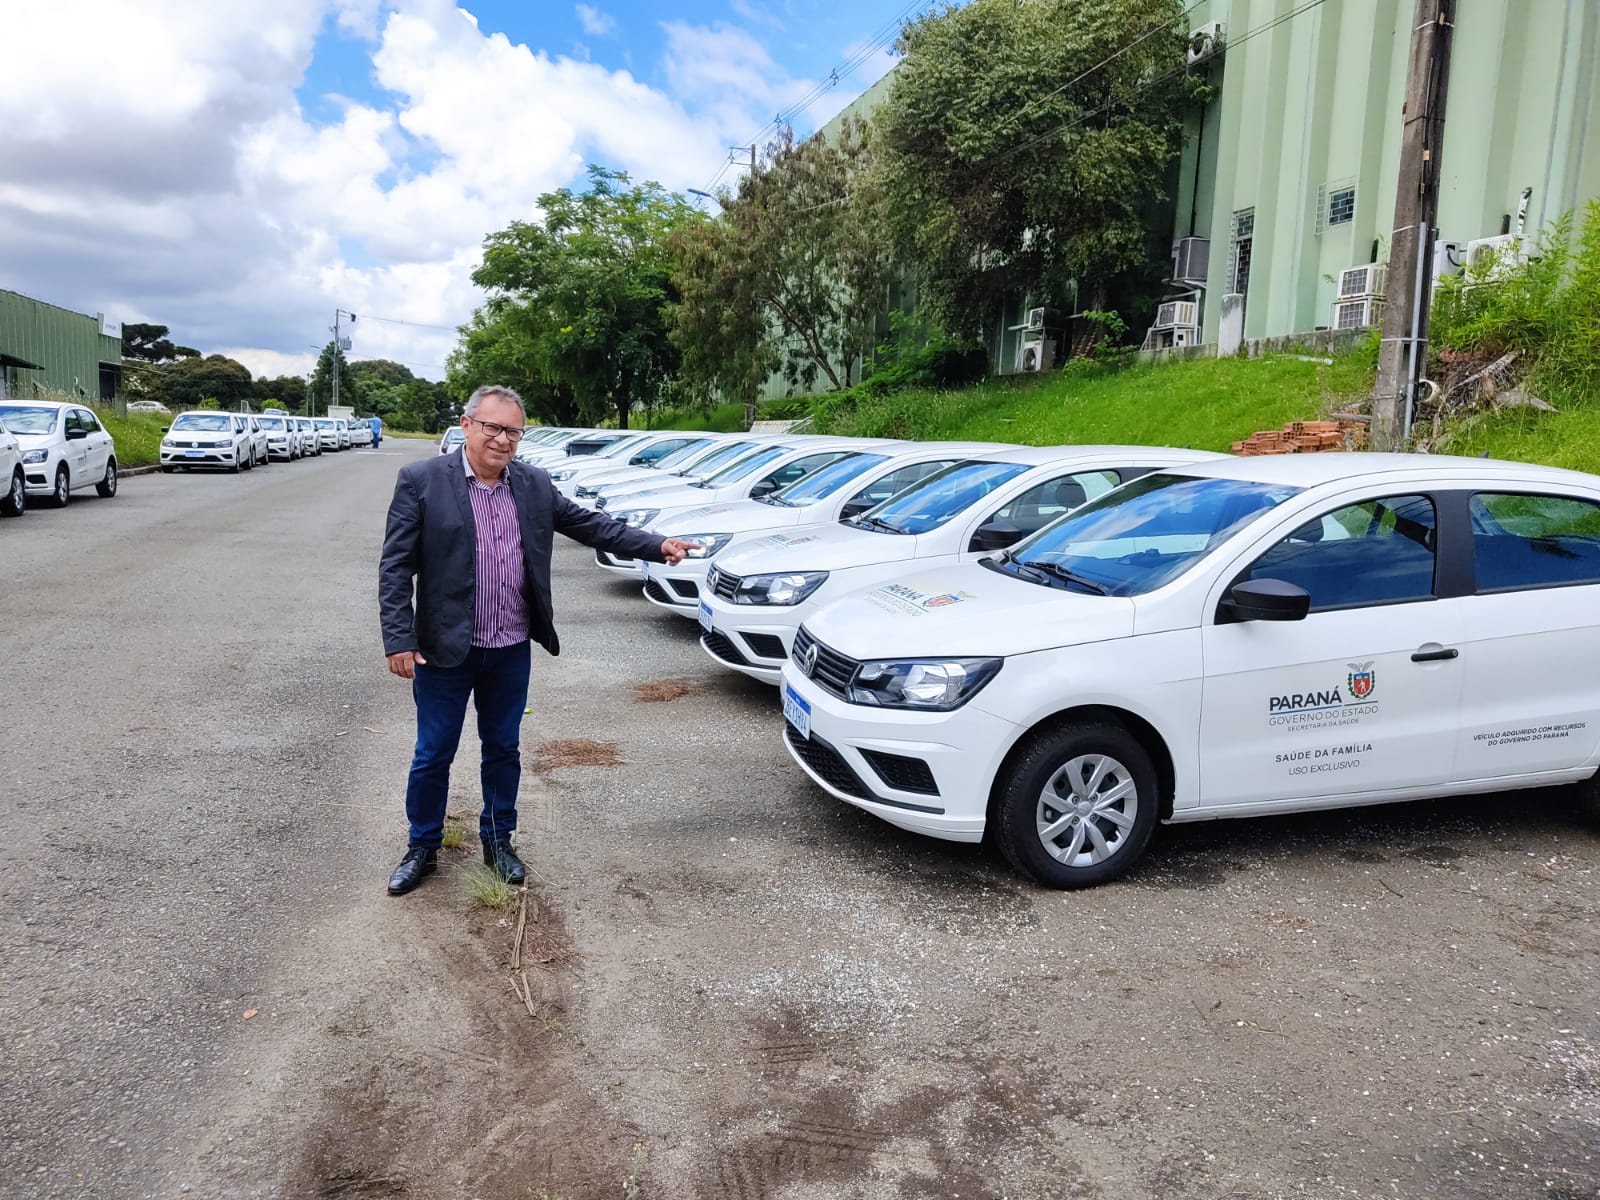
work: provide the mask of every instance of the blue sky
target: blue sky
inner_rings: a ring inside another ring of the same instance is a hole
[[[808,134],[892,67],[889,47],[901,19],[927,10],[926,0],[591,0],[237,0],[200,6],[189,0],[54,0],[7,10],[7,66],[0,74],[0,285],[82,312],[170,326],[177,341],[237,358],[260,375],[307,370],[336,308],[395,319],[359,323],[355,355],[408,361],[435,378],[482,295],[471,281],[486,236],[515,220],[536,218],[539,195],[578,183],[592,161],[680,190],[734,181],[727,148],[769,134],[772,117],[797,105],[854,58],[860,61],[793,118],[797,134]]]

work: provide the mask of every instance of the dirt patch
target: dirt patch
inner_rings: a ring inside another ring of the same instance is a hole
[[[624,762],[615,743],[579,738],[547,741],[539,745],[535,751],[533,769],[542,772],[568,767],[593,766],[607,767],[620,766]]]
[[[666,679],[634,685],[636,699],[641,702],[669,702],[702,691],[705,686],[704,681],[685,679]]]

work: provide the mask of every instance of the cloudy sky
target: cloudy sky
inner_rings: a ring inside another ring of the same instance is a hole
[[[584,163],[595,161],[680,190],[711,185],[735,146],[849,68],[794,119],[800,133],[824,121],[889,68],[888,42],[900,18],[928,7],[902,0],[465,0],[50,0],[0,0],[5,62],[0,69],[0,287],[115,320],[165,323],[179,342],[237,357],[259,375],[309,370],[337,307],[357,314],[353,358],[394,357],[435,379],[478,295],[469,278],[485,234],[531,214],[540,193],[581,181]]]

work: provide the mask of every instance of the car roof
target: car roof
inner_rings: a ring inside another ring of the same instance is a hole
[[[68,407],[88,407],[87,402],[81,401],[62,402],[43,400],[25,400],[13,397],[0,400],[0,407],[55,408],[60,409]]]
[[[1582,472],[1513,461],[1429,454],[1361,452],[1326,452],[1311,454],[1228,457],[1187,465],[1184,473],[1306,488],[1333,482],[1394,474],[1453,477],[1466,473],[1488,480],[1500,478],[1534,479],[1557,483],[1579,483],[1591,487],[1600,484],[1600,477]]]
[[[976,453],[971,457],[984,461],[1019,463],[1031,466],[1046,465],[1067,459],[1087,461],[1117,461],[1135,458],[1147,461],[1165,459],[1174,464],[1185,464],[1193,461],[1227,457],[1207,452],[1156,446],[1091,444],[1035,447],[1019,447],[991,452]]]

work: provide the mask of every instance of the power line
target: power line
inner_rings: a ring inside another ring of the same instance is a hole
[[[421,328],[440,330],[453,333],[458,332],[459,326],[447,326],[372,315],[368,314],[362,317],[363,320]]]

